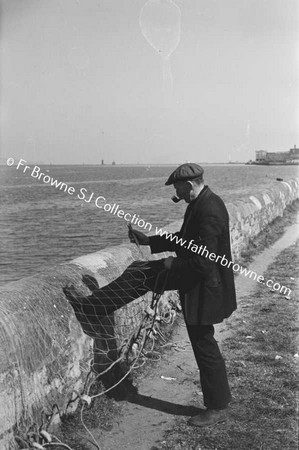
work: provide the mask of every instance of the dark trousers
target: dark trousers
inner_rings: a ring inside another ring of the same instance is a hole
[[[136,261],[130,265],[120,277],[100,289],[96,279],[86,275],[83,280],[87,287],[91,290],[92,294],[88,296],[84,295],[78,295],[75,290],[64,288],[64,292],[74,309],[77,318],[80,322],[85,333],[92,337],[97,338],[102,332],[100,325],[104,317],[113,327],[113,323],[109,322],[109,315],[119,308],[144,294],[150,290],[158,292],[163,290],[164,280],[162,276],[160,280],[158,275],[164,267],[160,260],[147,262]],[[225,364],[214,336],[214,325],[190,325],[186,324],[191,343],[200,373],[200,379],[204,400],[204,405],[208,408],[212,409],[225,408],[231,399],[230,391],[227,379]],[[177,289],[174,279],[173,285],[166,287],[170,289]],[[181,295],[182,306],[184,311],[184,302]]]
[[[221,409],[226,408],[231,399],[230,389],[228,383],[225,363],[219,349],[217,342],[214,337],[214,329],[213,325],[189,325],[186,323],[188,333],[200,374],[200,380],[203,396],[205,406],[210,409]]]

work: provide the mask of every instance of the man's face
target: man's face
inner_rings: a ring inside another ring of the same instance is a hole
[[[190,193],[192,189],[192,185],[187,181],[180,181],[174,183],[174,187],[176,191],[176,195],[180,198],[184,200],[188,203],[190,203]]]

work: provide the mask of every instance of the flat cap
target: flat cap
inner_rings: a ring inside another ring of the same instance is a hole
[[[197,164],[193,163],[187,163],[180,165],[169,177],[165,184],[166,185],[170,185],[176,182],[181,181],[191,180],[195,178],[200,177],[203,175],[204,171],[202,167]]]

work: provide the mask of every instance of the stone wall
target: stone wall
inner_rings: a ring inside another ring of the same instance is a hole
[[[69,263],[60,265],[40,274],[9,283],[0,289],[0,448],[4,450],[18,448],[14,443],[14,434],[18,429],[24,430],[35,422],[40,424],[42,416],[46,421],[51,417],[52,427],[59,419],[59,415],[70,411],[76,407],[77,392],[81,392],[93,358],[93,339],[84,334],[62,290],[71,284],[79,292],[88,295],[89,291],[82,281],[83,276],[90,275],[96,279],[99,287],[104,286],[120,275],[127,266],[136,259],[140,259],[140,254],[135,245],[129,244],[111,248],[78,258]],[[263,228],[277,217],[282,215],[286,206],[298,198],[298,184],[294,179],[287,182],[278,182],[272,189],[228,205],[231,221],[231,237],[234,258],[238,257],[250,239],[257,235]],[[117,326],[128,326],[128,320],[140,318],[150,297],[148,295],[122,308],[113,316]],[[169,296],[173,293],[168,293],[163,296],[160,308],[168,308]],[[178,230],[180,222],[165,227],[170,231]],[[147,250],[142,248],[144,258],[153,258]]]
[[[231,240],[233,257],[236,259],[247,245],[249,240],[256,236],[270,223],[277,217],[282,216],[286,206],[298,198],[298,180],[293,179],[286,181],[279,181],[270,189],[254,195],[249,195],[236,202],[227,205],[230,217]]]

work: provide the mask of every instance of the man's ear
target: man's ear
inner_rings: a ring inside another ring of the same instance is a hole
[[[191,185],[190,187],[193,191],[194,187],[194,183],[192,181],[188,180],[187,183],[189,183]]]

